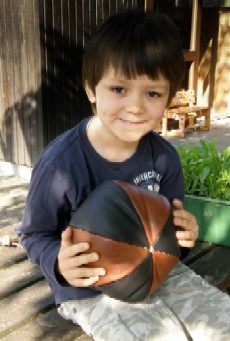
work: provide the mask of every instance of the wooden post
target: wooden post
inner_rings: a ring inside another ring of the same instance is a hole
[[[145,0],[144,7],[145,12],[152,11],[153,9],[154,4],[155,0]]]
[[[189,89],[194,89],[195,93],[197,92],[198,69],[199,61],[200,45],[200,41],[201,19],[201,1],[199,0],[193,0],[192,13],[191,28],[190,47],[190,51],[194,51],[194,58],[191,65],[189,72]]]

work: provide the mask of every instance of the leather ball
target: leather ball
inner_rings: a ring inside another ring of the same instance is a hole
[[[69,224],[73,229],[73,243],[86,242],[90,243],[90,252],[97,252],[100,257],[98,261],[89,263],[88,267],[104,267],[107,275],[100,277],[98,281],[94,284],[94,288],[116,299],[131,302],[141,301],[160,287],[169,273],[179,260],[180,250],[175,235],[176,230],[173,223],[172,208],[167,198],[161,195],[122,181],[108,180],[101,184],[93,191],[89,195],[73,216]]]

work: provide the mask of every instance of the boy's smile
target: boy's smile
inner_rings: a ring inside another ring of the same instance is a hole
[[[86,92],[91,103],[95,104],[96,112],[96,118],[91,124],[88,133],[90,141],[94,147],[101,154],[102,149],[107,147],[119,151],[129,148],[131,154],[134,152],[141,138],[150,131],[158,128],[168,101],[170,86],[169,82],[160,74],[158,79],[154,80],[145,75],[136,76],[134,79],[128,79],[121,75],[116,74],[111,70],[102,77],[97,85],[94,92],[86,85]],[[105,147],[101,148],[103,144]]]

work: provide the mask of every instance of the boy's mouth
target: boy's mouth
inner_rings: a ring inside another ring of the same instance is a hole
[[[146,122],[142,120],[142,121],[133,120],[125,119],[120,118],[120,121],[125,124],[128,125],[133,126],[137,126],[141,125],[145,123]]]

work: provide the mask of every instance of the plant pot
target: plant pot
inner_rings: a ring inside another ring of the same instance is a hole
[[[185,206],[186,210],[194,214],[197,220],[199,227],[199,240],[214,243],[218,245],[230,246],[230,201],[225,201],[203,197],[196,196],[190,195],[186,195],[185,200]]]

